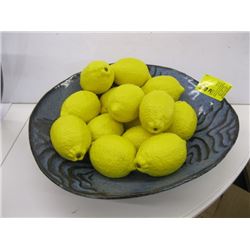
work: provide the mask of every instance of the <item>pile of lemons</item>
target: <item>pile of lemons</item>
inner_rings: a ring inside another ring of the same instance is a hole
[[[92,165],[102,175],[112,178],[118,178],[126,176],[132,171],[136,170],[152,176],[165,176],[178,170],[186,160],[187,154],[186,141],[191,138],[196,129],[197,121],[196,111],[185,101],[178,101],[184,89],[175,77],[165,75],[152,77],[145,63],[135,58],[124,58],[111,65],[103,61],[93,61],[83,69],[80,75],[80,84],[83,90],[73,93],[62,104],[60,116],[52,125],[50,131],[51,142],[57,153],[66,159],[73,161],[82,160],[88,151]]]

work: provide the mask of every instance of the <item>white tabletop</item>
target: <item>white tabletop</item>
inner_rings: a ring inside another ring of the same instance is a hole
[[[5,217],[194,217],[204,210],[226,190],[242,171],[250,156],[249,147],[249,117],[250,105],[233,105],[234,108],[238,115],[240,123],[240,130],[238,138],[235,144],[228,154],[217,166],[207,173],[189,182],[170,190],[156,194],[137,198],[124,199],[118,200],[101,200],[82,197],[72,194],[62,189],[50,181],[39,169],[32,155],[29,144],[28,137],[28,119],[31,112],[35,105],[31,104],[12,104],[2,122],[2,165],[0,169],[0,173],[2,190],[2,216]]]

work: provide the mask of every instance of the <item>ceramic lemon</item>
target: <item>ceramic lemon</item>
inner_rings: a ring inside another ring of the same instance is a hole
[[[88,124],[88,129],[89,127],[92,137],[92,139],[95,140],[101,136],[109,134],[115,134],[120,135],[122,134],[124,130],[123,125],[122,123],[118,122],[111,117],[108,113],[107,113],[100,115],[91,120]]]
[[[105,135],[100,137],[92,143],[90,150],[90,159],[92,164],[97,171],[103,175],[107,177],[114,178],[119,178],[127,176],[131,171],[135,170],[134,157],[135,159],[136,150],[133,144],[127,139],[117,135]]]
[[[99,94],[106,92],[112,85],[114,80],[114,72],[113,70],[107,62],[103,61],[94,61],[87,65],[87,67],[82,70],[80,74],[80,84],[84,91],[85,90],[86,90]]]
[[[84,121],[76,116],[70,115],[66,115],[68,116],[63,116],[54,121],[51,127],[50,132],[50,138],[53,146],[59,155],[60,155],[64,158],[69,160],[74,161],[82,160],[88,149],[91,143],[91,135],[89,130],[87,126]]]
[[[155,133],[154,134],[166,131],[172,123],[173,122],[174,108],[174,102],[173,98],[164,91],[160,90],[155,90],[145,95],[140,105],[139,112],[139,116],[141,123],[142,127],[143,127],[151,133]]]
[[[152,134],[150,133],[141,126],[136,126],[127,130],[122,136],[130,140],[136,148],[138,150],[140,146],[144,141],[152,136]]]
[[[184,89],[181,85],[177,79],[171,76],[163,75],[159,76],[157,76],[150,79],[147,82],[142,88],[145,93],[146,94],[154,90],[163,90],[167,92],[170,96],[172,96],[175,101],[179,100],[179,99],[181,95],[184,91]]]
[[[115,73],[115,81],[118,85],[127,84],[133,84],[139,86],[141,86],[146,83],[147,80],[151,78],[151,76],[148,69],[146,64],[142,61],[138,59],[134,58],[123,58],[111,65],[111,67]]]
[[[175,111],[174,115],[173,122],[168,131],[174,133],[178,135],[182,138],[186,140],[190,139],[193,135],[196,129],[197,125],[197,116],[195,111],[187,102],[183,101],[179,101],[175,103]]]
[[[170,133],[161,133],[163,134],[155,135],[146,140],[141,145],[136,156],[135,162],[137,165],[137,170],[143,173],[156,177],[165,176],[175,172],[182,166],[186,159],[187,155],[186,141],[182,139],[178,136],[174,134]]]
[[[112,93],[109,98],[108,103],[108,111],[111,116],[116,120],[120,122],[129,122],[137,118],[138,116],[139,110],[139,106],[143,98],[144,94],[144,93],[140,87],[130,84],[125,84],[116,88]]]
[[[102,94],[100,98],[101,108],[101,113],[107,113],[108,111],[108,101],[111,94],[117,87],[112,87],[114,88],[111,88],[106,92]]]
[[[66,99],[63,103],[61,109],[60,115],[62,116],[69,115],[73,115],[77,116],[83,120],[83,121],[87,122],[89,121],[99,114],[101,105],[99,100],[97,96],[93,93],[89,91],[78,91],[66,98]]]

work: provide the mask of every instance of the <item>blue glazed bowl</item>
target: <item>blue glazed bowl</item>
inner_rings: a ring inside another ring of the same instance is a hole
[[[63,101],[70,95],[75,92],[81,90],[79,83],[80,74],[78,73],[70,77],[57,85],[46,94],[42,98],[36,106],[31,115],[29,123],[29,137],[31,149],[35,159],[41,171],[52,181],[64,189],[75,194],[87,197],[108,199],[136,197],[155,193],[167,190],[175,187],[200,176],[215,167],[227,154],[237,139],[239,128],[239,123],[238,118],[234,110],[225,99],[221,102],[200,93],[194,89],[198,82],[191,77],[183,73],[173,69],[154,65],[147,65],[152,76],[165,75],[170,75],[176,78],[182,85],[185,89],[185,93],[182,95],[181,100],[187,101],[196,111],[198,118],[198,124],[197,129],[194,135],[188,142],[188,156],[186,161],[182,167],[176,172],[166,177],[152,177],[136,171],[126,177],[118,179],[112,179],[105,177],[100,174],[92,167],[88,154],[81,162],[71,162],[64,159],[57,154],[50,141],[49,132],[51,126],[54,120],[58,118]]]

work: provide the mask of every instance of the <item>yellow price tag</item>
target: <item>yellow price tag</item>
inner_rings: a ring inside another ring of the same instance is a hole
[[[219,101],[222,101],[225,96],[232,87],[232,85],[231,84],[212,76],[207,74],[203,76],[203,77],[196,87],[195,89],[200,92],[215,99]]]

